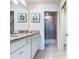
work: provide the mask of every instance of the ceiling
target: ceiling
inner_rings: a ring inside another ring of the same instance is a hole
[[[26,2],[31,4],[32,3],[40,4],[44,4],[48,3],[48,4],[52,3],[56,3],[57,4],[61,1],[59,0],[26,0]]]
[[[22,4],[25,6],[27,6],[28,4],[29,8],[31,8],[29,7],[34,5],[34,7],[38,5],[36,4],[59,4],[60,2],[60,0],[10,0],[10,2],[17,4],[21,3]]]

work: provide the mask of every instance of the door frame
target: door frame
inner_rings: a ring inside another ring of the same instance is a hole
[[[59,24],[59,46],[58,48],[60,51],[64,51],[64,46],[63,46],[63,42],[65,42],[61,39],[61,36],[60,37],[61,33],[60,32],[61,32],[60,27],[61,25]],[[60,15],[59,22],[60,23],[61,19],[62,19],[63,15],[62,13],[65,10],[63,9],[65,6],[67,6],[66,1],[65,2],[63,2],[63,5],[60,7],[60,14],[59,15]],[[66,31],[66,32],[68,32]],[[66,35],[67,35],[67,34]],[[63,41],[63,42],[62,42]]]
[[[58,33],[59,29],[59,25],[58,27],[59,21],[59,11],[44,11],[44,18],[45,16],[45,12],[56,12],[57,13],[57,17],[56,26],[56,34],[57,46],[58,48],[58,39],[59,41],[58,37],[59,31]],[[45,31],[44,32],[44,48],[45,46]],[[45,26],[45,18],[44,20],[44,28]],[[45,28],[43,29],[45,30]]]

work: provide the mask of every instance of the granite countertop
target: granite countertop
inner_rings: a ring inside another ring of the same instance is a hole
[[[12,34],[10,36],[10,41],[13,41],[20,38],[29,36],[35,34],[39,33],[39,31],[32,31],[34,32],[24,33]]]

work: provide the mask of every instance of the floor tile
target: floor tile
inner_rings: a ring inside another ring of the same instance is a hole
[[[66,52],[64,51],[62,52],[58,51],[56,43],[52,43],[50,44],[46,44],[45,46],[45,50],[39,50],[34,58],[35,59],[66,59]]]

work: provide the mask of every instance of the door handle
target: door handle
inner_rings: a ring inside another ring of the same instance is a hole
[[[68,33],[64,35],[66,36],[67,37],[68,37]]]

